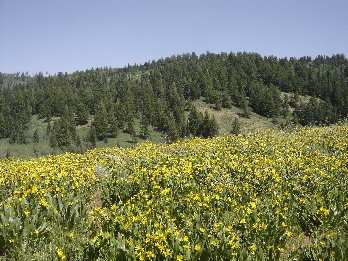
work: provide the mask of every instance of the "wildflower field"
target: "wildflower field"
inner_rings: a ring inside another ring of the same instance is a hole
[[[263,131],[254,134],[182,141],[174,144],[155,145],[151,143],[141,144],[132,149],[112,148],[93,150],[82,155],[68,154],[31,159],[10,159],[0,160],[0,260],[126,260],[323,260],[347,260],[348,252],[347,224],[348,220],[348,127],[306,128],[291,132]]]

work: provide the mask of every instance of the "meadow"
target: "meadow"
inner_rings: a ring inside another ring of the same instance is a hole
[[[305,128],[289,132],[268,130],[237,136],[233,135],[206,139],[197,138],[170,144],[154,144],[148,141],[131,148],[121,148],[117,147],[91,150],[84,154],[69,153],[32,159],[11,158],[0,160],[0,260],[213,260],[346,260],[348,253],[347,223],[348,219],[348,126],[336,126],[335,127]]]

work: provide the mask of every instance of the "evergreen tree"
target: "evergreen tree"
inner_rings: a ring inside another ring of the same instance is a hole
[[[149,132],[149,123],[147,119],[146,119],[144,115],[141,120],[140,126],[141,130],[141,135],[143,139],[147,139],[148,138],[150,133]]]
[[[173,116],[170,116],[168,119],[168,124],[167,122],[168,130],[168,141],[170,142],[174,142],[178,140],[179,138],[179,134],[178,129],[176,125],[175,120]]]
[[[202,135],[204,138],[213,137],[217,135],[218,133],[218,125],[214,115],[211,119],[207,111],[205,111],[204,117],[201,126],[201,131]]]
[[[285,95],[282,105],[282,116],[287,119],[287,117],[288,119],[290,115],[289,100],[287,95]]]
[[[17,122],[15,122],[15,126],[17,126],[13,128],[10,135],[10,139],[9,142],[12,143],[19,144],[23,144],[27,143],[25,132],[23,126],[21,125]]]
[[[243,96],[240,102],[240,107],[242,110],[242,116],[246,118],[250,118],[251,114],[251,110],[249,106],[248,105],[249,103],[246,97],[244,96]]]
[[[5,125],[6,123],[5,118],[2,112],[0,110],[0,139],[3,138],[7,137],[6,136],[6,132],[7,132]]]
[[[291,107],[295,108],[299,103],[300,101],[300,99],[298,91],[296,91],[296,93],[295,91],[291,97],[290,102]]]
[[[96,131],[95,127],[93,125],[89,130],[88,137],[88,141],[91,143],[92,147],[96,147],[97,138]]]
[[[80,102],[77,106],[76,109],[76,123],[79,125],[84,125],[88,123],[89,116],[89,112],[87,106]]]
[[[51,118],[47,119],[48,124],[47,122],[46,135],[49,136],[50,136],[51,130]]]
[[[232,100],[230,95],[226,92],[225,91],[222,95],[222,107],[227,108],[231,108],[232,106]]]
[[[127,123],[126,131],[128,132],[131,137],[133,142],[136,143],[137,141],[137,133],[135,128],[134,121],[133,119],[129,119]]]
[[[39,140],[38,129],[35,129],[33,136],[33,142],[35,143],[39,143]]]
[[[213,116],[211,119],[210,124],[210,137],[213,137],[218,135],[219,130],[219,126],[216,119],[214,115]]]
[[[125,123],[127,119],[127,114],[125,106],[123,103],[116,103],[113,109],[113,114],[115,115],[117,123],[118,123],[118,128],[121,130],[123,130],[125,126]]]
[[[232,128],[231,133],[235,135],[241,134],[240,133],[240,123],[237,117],[236,117],[233,122],[232,124]]]
[[[53,129],[51,133],[50,141],[51,147],[58,147],[62,149],[70,145],[70,132],[69,123],[65,117],[61,117],[59,120],[55,121],[53,125]]]
[[[109,117],[109,131],[110,137],[115,138],[118,136],[119,129],[118,128],[118,123],[115,116],[112,113]]]
[[[203,117],[202,113],[197,111],[196,107],[192,106],[190,113],[188,117],[188,126],[189,132],[193,134],[193,136],[199,136],[202,134],[201,125],[202,127]]]
[[[107,139],[108,133],[108,121],[106,109],[104,103],[100,103],[97,107],[95,113],[95,118],[93,123],[94,129],[95,127],[96,135],[98,140],[103,140]]]
[[[67,106],[64,109],[63,113],[61,118],[65,118],[63,119],[65,120],[67,125],[70,132],[70,133],[74,133],[75,132],[75,128],[76,122],[74,112],[72,108]]]

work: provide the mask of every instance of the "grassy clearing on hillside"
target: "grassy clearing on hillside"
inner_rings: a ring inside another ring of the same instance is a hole
[[[28,160],[20,159],[0,160],[0,256],[10,260],[194,260],[262,260],[266,259],[343,260],[347,257],[348,185],[348,127],[306,128],[292,133],[269,130],[246,135],[220,137],[211,139],[194,139],[171,144],[155,145],[151,143],[143,143],[132,149],[113,148],[97,149],[82,155],[67,154]]]
[[[241,116],[243,112],[242,110],[234,106],[228,109],[223,109],[220,111],[214,109],[214,105],[206,103],[203,99],[195,101],[195,105],[199,111],[203,113],[207,110],[210,116],[214,115],[220,127],[219,131],[219,135],[227,135],[231,134],[232,124],[235,118],[237,118],[241,125],[241,133],[245,134],[261,130],[273,129],[277,129],[277,125],[273,124],[271,119],[261,116],[255,113],[251,112],[250,118],[246,118]]]

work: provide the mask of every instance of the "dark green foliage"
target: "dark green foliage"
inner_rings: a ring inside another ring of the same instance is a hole
[[[80,102],[77,106],[76,109],[76,123],[79,125],[84,125],[88,123],[89,115],[89,111],[86,105]]]
[[[207,111],[205,111],[205,114],[202,122],[201,129],[201,134],[204,138],[213,137],[217,135],[218,134],[218,130],[219,128],[215,117],[214,115],[211,119]]]
[[[127,118],[126,114],[127,114],[125,106],[123,103],[116,103],[112,110],[113,110],[113,115],[115,115],[117,123],[118,123],[118,127],[119,129],[123,129]]]
[[[222,107],[227,108],[231,108],[232,106],[232,101],[231,96],[227,93],[223,93],[222,96]]]
[[[302,125],[310,125],[329,124],[333,123],[337,121],[337,114],[334,109],[330,104],[314,98],[313,97],[306,103],[301,103],[295,108],[294,113],[295,120]]]
[[[14,122],[14,124],[16,127],[12,129],[10,136],[10,143],[22,144],[27,142],[25,131],[23,127],[23,125],[20,125],[16,122]]]
[[[70,145],[70,137],[71,137],[70,133],[69,122],[63,117],[53,123],[53,129],[51,133],[50,142],[51,147],[61,147],[59,148],[65,147]]]
[[[238,119],[239,118],[235,118],[232,124],[231,134],[237,135],[240,134],[240,123]]]
[[[70,107],[65,107],[61,118],[64,118],[67,122],[68,127],[70,132],[72,133],[75,132],[75,128],[76,122],[74,112],[72,108]]]
[[[290,104],[292,107],[295,107],[299,104],[300,100],[299,94],[297,90],[296,92],[293,93],[291,97]]]
[[[251,114],[251,108],[249,106],[249,102],[245,96],[242,96],[240,102],[240,107],[242,110],[242,116],[246,118],[250,118]]]
[[[38,131],[36,128],[33,135],[33,142],[35,143],[39,143],[39,138]]]
[[[193,106],[190,113],[188,120],[188,129],[190,133],[194,136],[201,136],[205,138],[212,137],[216,136],[218,133],[218,128],[219,128],[216,120],[214,116],[211,118],[206,110],[204,116],[203,116],[201,112],[198,112],[196,108]]]
[[[255,112],[261,115],[268,117],[273,117],[278,115],[280,110],[281,103],[280,92],[276,87],[272,85],[269,87],[267,87],[261,84],[256,84],[256,85],[252,87],[251,95],[250,100],[251,98],[251,106]]]
[[[3,138],[7,136],[6,133],[7,135],[6,131],[7,133],[7,129],[5,125],[6,124],[4,115],[2,114],[4,113],[0,113],[0,138]]]
[[[283,100],[281,111],[282,111],[282,116],[287,119],[290,115],[289,99],[287,95],[286,94]]]
[[[112,104],[111,107],[108,112],[108,116],[109,132],[109,137],[114,138],[115,138],[118,136],[119,130],[119,124],[116,117],[116,108],[114,104]]]
[[[27,141],[25,132],[28,124],[30,120],[31,116],[32,109],[30,105],[30,100],[27,100],[26,97],[27,93],[21,91],[17,88],[12,90],[8,89],[1,90],[0,93],[0,138],[10,138],[10,143],[26,143]]]
[[[106,109],[104,104],[102,103],[100,103],[96,108],[95,114],[95,118],[93,123],[94,129],[95,127],[96,135],[98,140],[104,140],[107,138],[108,134],[108,119]]]
[[[50,146],[53,148],[58,147],[62,149],[66,149],[70,150],[73,146],[74,145],[79,145],[79,139],[77,136],[75,125],[75,118],[72,109],[68,107],[66,107],[63,113],[62,117],[61,117],[55,121],[54,122],[53,126],[50,131]]]
[[[198,112],[196,108],[196,107],[192,106],[191,111],[188,118],[188,127],[191,134],[195,136],[200,136],[201,134],[201,128],[203,121],[203,117],[202,113]]]
[[[113,114],[109,116],[109,136],[112,138],[116,138],[118,135],[119,130],[118,123],[115,116]]]
[[[143,116],[141,120],[141,124],[140,126],[141,132],[140,134],[143,139],[147,139],[149,136],[149,121],[144,117]]]
[[[179,129],[177,125],[173,116],[171,115],[168,119],[167,125],[168,127],[168,135],[167,140],[170,142],[174,142],[178,140],[179,138]]]
[[[96,147],[97,138],[96,131],[95,127],[93,125],[89,130],[88,137],[88,141],[91,143],[92,147]]]
[[[51,132],[51,121],[50,117],[47,121],[46,135],[49,136]]]
[[[127,126],[127,131],[130,135],[132,139],[132,140],[135,144],[137,141],[137,134],[135,129],[134,122],[133,120],[129,120]]]

